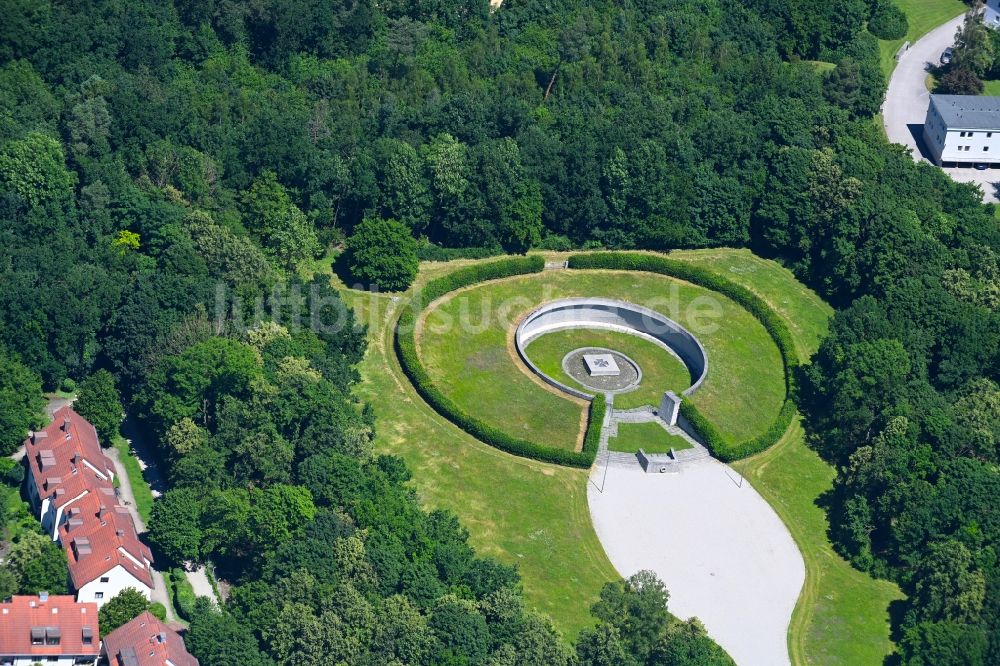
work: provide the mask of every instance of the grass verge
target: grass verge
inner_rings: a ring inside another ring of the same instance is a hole
[[[143,475],[141,467],[132,452],[126,439],[120,435],[116,435],[113,442],[113,446],[117,451],[120,459],[125,469],[135,500],[137,512],[148,525],[154,499],[150,487]]]
[[[855,569],[835,552],[827,536],[829,525],[824,511],[816,502],[832,485],[835,471],[806,445],[802,428],[796,420],[782,438],[770,449],[751,458],[733,464],[776,511],[788,528],[803,555],[806,567],[806,579],[789,627],[789,651],[794,664],[880,664],[895,649],[890,637],[888,604],[902,595],[895,583],[877,580]],[[711,267],[755,292],[785,319],[800,359],[807,360],[819,345],[833,311],[816,294],[799,283],[788,270],[743,250],[698,250],[672,253],[672,257]]]
[[[413,472],[413,484],[422,503],[429,508],[447,508],[456,514],[470,533],[470,541],[478,552],[518,566],[523,579],[527,603],[551,617],[559,632],[572,640],[582,628],[592,625],[589,610],[604,583],[620,578],[608,560],[590,522],[586,493],[588,471],[543,463],[507,454],[476,440],[446,420],[421,399],[402,372],[392,348],[393,325],[410,294],[400,299],[346,289],[342,295],[369,329],[369,350],[359,368],[362,378],[356,393],[373,404],[378,420],[376,446],[379,452],[403,456]],[[469,262],[461,261],[445,264],[423,264],[416,288]]]
[[[893,0],[907,16],[909,28],[905,38],[889,41],[879,40],[881,69],[888,79],[896,65],[895,54],[906,41],[914,42],[931,30],[966,11],[969,7],[960,0]]]

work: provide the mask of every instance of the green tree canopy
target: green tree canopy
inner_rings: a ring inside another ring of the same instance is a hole
[[[102,637],[106,636],[116,629],[130,621],[150,608],[150,602],[137,588],[127,587],[103,604],[99,610],[99,624]]]
[[[105,446],[110,446],[119,432],[119,428],[124,416],[124,412],[120,398],[113,375],[105,369],[101,369],[92,374],[79,386],[77,399],[74,403],[74,409],[82,416],[94,425],[101,440]]]
[[[42,395],[42,385],[38,376],[7,351],[4,347],[0,345],[0,454],[7,455],[13,452],[27,436],[29,429],[39,426],[44,403]]]
[[[416,253],[416,242],[407,226],[397,220],[369,217],[356,227],[353,234],[348,238],[345,254],[345,261],[352,278],[366,284],[392,291],[402,291],[409,287],[416,275],[418,264]]]

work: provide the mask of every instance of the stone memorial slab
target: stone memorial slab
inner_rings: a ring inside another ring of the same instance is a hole
[[[584,354],[583,359],[588,371],[589,375],[593,377],[610,376],[618,376],[621,371],[615,359],[612,354],[604,353],[597,353],[593,354]]]

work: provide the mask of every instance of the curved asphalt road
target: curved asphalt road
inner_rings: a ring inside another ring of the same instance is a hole
[[[929,68],[939,63],[942,52],[954,43],[956,33],[964,19],[964,13],[928,32],[916,42],[900,57],[891,77],[882,109],[883,122],[889,141],[909,147],[916,161],[928,161],[921,152],[922,141],[918,143],[929,102],[929,94],[926,83]],[[970,167],[942,169],[955,181],[977,183],[983,188],[986,202],[997,202],[997,183],[1000,179],[1000,170],[994,169],[979,171]]]

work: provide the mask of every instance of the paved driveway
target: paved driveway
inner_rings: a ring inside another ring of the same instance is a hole
[[[916,161],[928,161],[920,138],[929,102],[929,92],[926,85],[929,68],[937,64],[944,49],[954,44],[956,33],[965,18],[963,14],[934,29],[916,42],[901,56],[890,80],[882,110],[884,126],[889,140],[909,147]],[[981,171],[968,167],[943,169],[954,181],[980,184],[985,194],[985,202],[997,202],[997,185],[1000,180],[1000,168]]]
[[[595,467],[593,482],[588,485],[588,501],[595,529],[612,564],[623,577],[642,569],[651,569],[663,580],[670,594],[668,610],[684,619],[697,615],[711,636],[742,666],[772,666],[789,664],[787,645],[788,625],[806,574],[803,560],[785,525],[762,497],[731,468],[710,458],[689,465],[677,474],[645,474],[636,464],[629,467],[608,466],[606,479],[601,465]]]

